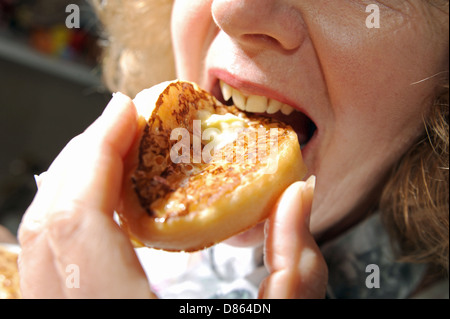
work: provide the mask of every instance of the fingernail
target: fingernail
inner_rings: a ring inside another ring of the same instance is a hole
[[[270,225],[270,220],[268,219],[267,218],[264,224],[264,235],[266,238],[269,233]]]
[[[305,188],[309,190],[310,189],[314,189],[315,187],[316,180],[316,176],[315,175],[311,175],[306,181]]]
[[[35,174],[34,175],[34,179],[37,186],[39,187],[39,181],[38,180],[39,176]]]
[[[303,201],[305,202],[309,201],[312,205],[312,200],[314,196],[315,185],[316,181],[316,176],[312,175],[306,181],[304,191],[302,195]],[[305,222],[308,226],[309,228],[310,222],[311,213],[311,209],[310,207],[309,212],[309,213],[305,215]]]
[[[112,93],[112,98],[110,102],[113,101],[126,97],[127,97],[126,95],[118,91],[119,92],[116,92]]]
[[[109,102],[108,104],[105,108],[102,114],[104,116],[109,116],[110,113],[116,114],[117,113],[117,109],[121,107],[119,106],[127,105],[127,101],[131,98],[128,97],[124,94],[120,92],[115,92],[113,93],[112,94],[112,98]]]
[[[47,172],[42,172],[42,173],[38,175],[34,174],[34,178],[37,186],[39,188],[42,183],[44,177],[46,173]]]

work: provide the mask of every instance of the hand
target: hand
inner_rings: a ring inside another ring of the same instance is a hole
[[[291,185],[283,194],[274,212],[266,222],[265,257],[265,264],[270,274],[261,285],[259,294],[260,298],[325,298],[328,275],[328,270],[324,259],[309,229],[309,224],[315,181],[314,177],[305,182],[298,182]]]
[[[19,239],[22,250],[19,257],[19,266],[22,293],[25,298],[117,298],[153,297],[147,279],[128,238],[113,220],[113,212],[118,203],[122,181],[123,159],[134,139],[137,128],[137,113],[131,99],[122,94],[117,93],[99,118],[83,133],[72,140],[57,157],[48,170],[37,178],[38,191],[32,203],[26,212],[19,229]],[[72,269],[67,266],[76,267],[79,275],[79,289],[66,283]]]

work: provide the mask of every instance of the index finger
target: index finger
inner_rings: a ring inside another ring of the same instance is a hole
[[[22,293],[26,297],[49,297],[53,298],[70,297],[152,297],[146,276],[140,265],[127,235],[121,231],[113,219],[112,215],[120,195],[123,165],[123,159],[136,136],[137,122],[137,114],[131,99],[121,94],[116,94],[100,117],[83,133],[71,141],[58,156],[39,182],[40,186],[36,196],[23,218],[19,231],[19,237],[22,248],[19,260]],[[70,289],[67,285],[67,266],[76,266],[80,275],[79,289]]]
[[[45,176],[40,182],[38,192],[24,219],[25,223],[31,219],[38,222],[44,222],[47,212],[66,211],[73,205],[82,206],[87,210],[101,211],[107,214],[112,214],[119,198],[122,175],[123,158],[128,150],[135,136],[137,121],[137,115],[136,110],[130,98],[117,92],[101,116],[81,134],[70,141],[51,165]]]

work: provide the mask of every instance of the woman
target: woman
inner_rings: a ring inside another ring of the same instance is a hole
[[[295,183],[286,190],[267,223],[251,231],[231,240],[237,245],[254,245],[264,240],[265,264],[269,272],[260,289],[260,297],[295,298],[323,298],[328,288],[328,297],[410,297],[428,281],[427,270],[437,268],[447,271],[448,261],[448,1],[394,1],[388,5],[377,1],[374,11],[365,12],[368,4],[355,1],[230,0],[190,1],[177,0],[171,13],[172,45],[177,77],[195,82],[223,100],[219,83],[232,90],[235,104],[253,94],[286,104],[298,112],[278,112],[275,116],[293,125],[298,134],[309,176],[317,176],[312,204],[313,181]],[[72,141],[38,181],[39,192],[25,215],[20,231],[22,289],[25,296],[52,296],[87,297],[104,296],[145,297],[152,296],[143,272],[126,237],[117,228],[112,219],[120,183],[122,158],[127,151],[135,128],[136,114],[130,98],[117,93],[103,115],[84,133]],[[111,39],[109,53],[105,60],[105,74],[112,91],[120,90],[131,96],[142,89],[171,76],[170,54],[167,31],[171,1],[102,1],[95,3]],[[62,271],[67,264],[77,264],[84,276],[77,291],[64,288]],[[383,228],[388,230],[406,264],[391,260],[392,255]],[[377,288],[376,266],[383,278],[397,277],[384,287]],[[370,14],[379,14],[380,28],[370,28],[366,22]],[[115,283],[108,282],[105,268],[116,277]],[[389,272],[383,272],[386,257]],[[96,258],[95,266],[86,261]],[[355,278],[367,278],[365,284]],[[416,261],[429,267],[415,266]],[[83,160],[76,155],[83,150]],[[350,267],[353,275],[343,271]]]

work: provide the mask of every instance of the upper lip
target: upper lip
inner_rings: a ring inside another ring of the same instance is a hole
[[[213,91],[216,86],[219,80],[221,80],[229,85],[234,88],[247,95],[255,95],[264,96],[270,99],[274,99],[291,106],[298,111],[302,113],[311,118],[307,111],[300,105],[279,92],[270,88],[264,86],[260,84],[254,83],[248,80],[237,77],[224,70],[218,69],[211,69],[208,74],[207,86],[206,88],[209,92],[218,93]]]
[[[267,86],[249,80],[239,76],[234,75],[226,70],[219,68],[210,68],[206,74],[206,77],[204,82],[206,90],[210,92],[218,98],[222,98],[222,93],[218,82],[221,80],[242,93],[248,95],[258,95],[277,100],[282,103],[289,105],[301,113],[302,113],[314,124],[315,130],[313,136],[309,136],[309,140],[302,150],[305,162],[308,166],[313,164],[309,162],[310,158],[308,155],[310,153],[309,149],[311,149],[311,140],[317,140],[318,132],[321,129],[315,119],[311,117],[310,113],[303,107],[301,102],[295,102],[294,99],[288,97],[288,93],[282,94],[279,90],[267,87]],[[314,116],[318,116],[317,112]],[[287,117],[292,118],[288,114]]]

